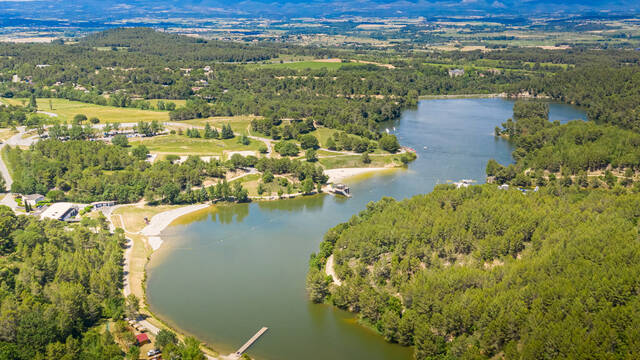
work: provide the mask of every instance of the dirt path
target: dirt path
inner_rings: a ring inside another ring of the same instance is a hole
[[[334,255],[332,254],[327,258],[326,267],[325,271],[327,275],[331,276],[336,284],[336,285],[340,286],[342,285],[342,281],[340,280],[335,272],[334,267]]]
[[[273,140],[271,139],[251,135],[251,125],[247,125],[247,136],[248,138],[263,142],[267,147],[267,151],[266,156],[267,158],[271,158],[273,154]]]

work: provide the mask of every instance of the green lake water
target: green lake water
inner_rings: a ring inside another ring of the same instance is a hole
[[[219,206],[193,215],[166,229],[162,236],[165,241],[162,248],[154,255],[148,269],[147,294],[151,309],[167,322],[211,345],[223,354],[233,352],[264,325],[270,329],[247,353],[260,359],[336,359],[411,359],[411,349],[388,343],[373,331],[358,324],[355,315],[324,305],[314,305],[305,296],[305,278],[310,254],[316,251],[326,231],[364,208],[367,203],[388,195],[400,199],[431,191],[435,185],[465,178],[484,182],[486,161],[493,158],[504,164],[510,163],[512,148],[507,141],[493,137],[493,129],[512,115],[512,101],[500,99],[421,100],[417,109],[404,111],[400,119],[382,126],[398,136],[401,144],[415,149],[420,157],[406,169],[367,177],[351,184],[353,198],[347,199],[324,195],[272,202]],[[586,118],[584,112],[571,106],[551,103],[550,119],[564,121]]]

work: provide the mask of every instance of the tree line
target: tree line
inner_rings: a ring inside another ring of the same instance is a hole
[[[572,121],[566,124],[550,122],[548,104],[543,102],[522,101],[514,103],[514,117],[502,124],[502,128],[496,128],[496,135],[507,137],[516,148],[512,154],[517,163],[503,167],[492,159],[487,165],[487,175],[495,179],[497,183],[509,183],[519,186],[542,186],[550,182],[558,181],[566,186],[575,185],[582,187],[629,187],[633,185],[636,172],[640,169],[640,136],[637,132],[609,124],[599,124],[592,121]],[[619,180],[611,172],[616,171],[625,176]],[[602,176],[592,176],[600,172]]]

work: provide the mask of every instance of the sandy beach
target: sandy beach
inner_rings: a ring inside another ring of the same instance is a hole
[[[159,235],[165,228],[178,218],[189,213],[209,207],[209,204],[195,204],[163,212],[152,217],[149,224],[139,232],[142,235],[147,236],[150,245],[155,252],[162,244],[162,240]]]
[[[324,170],[324,172],[329,178],[328,183],[335,183],[342,182],[346,179],[350,177],[367,173],[380,171],[383,170],[388,170],[391,168],[341,168],[337,169]]]

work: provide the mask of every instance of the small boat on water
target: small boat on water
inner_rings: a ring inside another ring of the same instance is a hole
[[[388,128],[385,129],[387,134],[391,133],[390,132]]]

